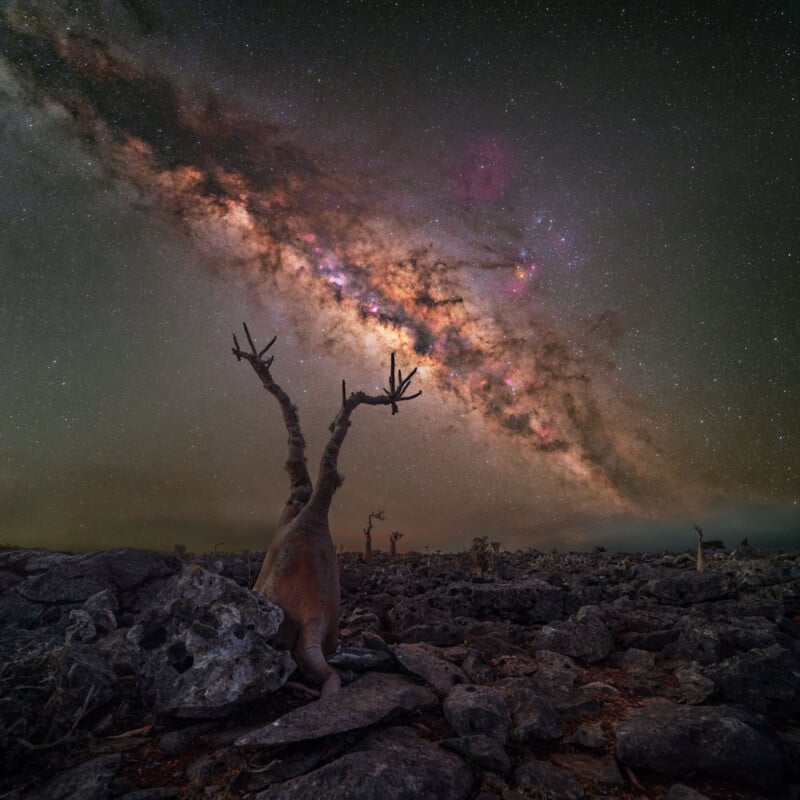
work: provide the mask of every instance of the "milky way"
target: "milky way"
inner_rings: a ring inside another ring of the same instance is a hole
[[[0,27],[5,58],[31,107],[64,109],[89,151],[98,157],[107,178],[136,188],[138,205],[196,241],[222,279],[240,287],[243,295],[287,320],[294,334],[318,352],[398,352],[405,364],[419,366],[423,392],[434,393],[515,458],[545,469],[617,512],[650,513],[716,488],[721,479],[687,453],[698,445],[669,419],[677,413],[653,390],[645,390],[615,364],[621,341],[632,349],[644,317],[661,317],[660,297],[626,303],[629,311],[571,300],[587,265],[616,252],[606,237],[640,224],[640,208],[654,201],[660,181],[676,186],[678,171],[694,169],[645,146],[646,166],[622,145],[627,134],[598,138],[600,155],[583,167],[599,197],[591,216],[568,213],[577,203],[567,178],[539,180],[541,159],[500,124],[465,125],[463,134],[426,146],[396,146],[339,134],[328,139],[317,130],[288,122],[279,106],[252,114],[238,97],[228,97],[195,75],[186,80],[168,59],[152,59],[136,37],[114,31],[114,16],[134,19],[146,38],[160,23],[154,5],[123,5],[104,23],[79,23],[57,5],[9,4]],[[552,105],[542,115],[561,113],[550,156],[575,161],[556,141],[564,130],[589,143],[606,126],[606,106],[616,124],[639,125],[635,103],[628,109],[611,90],[596,97],[587,89],[580,113],[566,100],[563,109],[552,104],[547,88],[539,96]],[[647,175],[640,196],[627,199],[619,189],[603,197],[607,169],[626,176],[634,170]],[[520,91],[507,89],[504,113],[518,113]],[[639,355],[636,366],[658,376],[659,360]],[[642,242],[658,242],[660,220],[652,217]],[[626,296],[636,297],[636,276],[626,274]],[[566,91],[566,82],[556,71],[552,91]],[[688,326],[677,318],[665,324],[672,332]],[[734,451],[735,435],[714,450]],[[680,386],[679,376],[659,377],[660,383]],[[700,426],[717,411],[696,414]],[[708,371],[712,381],[715,366],[686,367]],[[673,343],[647,344],[657,352]],[[673,174],[659,179],[665,163]]]
[[[596,367],[535,311],[503,313],[502,306],[531,293],[538,265],[545,259],[569,260],[566,243],[551,219],[539,216],[531,221],[535,237],[520,245],[515,259],[492,243],[479,241],[473,228],[460,230],[461,248],[442,245],[420,220],[385,210],[387,186],[365,193],[357,178],[339,178],[320,155],[289,139],[279,127],[252,123],[215,103],[192,103],[162,76],[141,69],[103,45],[63,31],[16,35],[10,60],[31,74],[40,90],[67,107],[116,172],[139,187],[146,202],[173,216],[218,251],[227,271],[233,271],[268,303],[277,291],[298,324],[311,311],[322,324],[305,332],[321,345],[329,336],[355,347],[366,331],[375,332],[387,347],[407,352],[442,392],[467,405],[507,438],[510,446],[549,458],[557,468],[619,504],[639,503],[649,492],[643,466],[654,449],[647,435],[630,429],[595,377]],[[469,142],[451,177],[454,200],[473,206],[502,197],[512,166],[502,143],[490,140]],[[501,299],[486,303],[476,295],[474,273],[497,272]],[[602,327],[608,315],[587,326],[587,334]]]

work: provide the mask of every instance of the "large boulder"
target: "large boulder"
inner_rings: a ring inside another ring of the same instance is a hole
[[[588,663],[600,661],[608,656],[613,651],[614,641],[611,633],[604,623],[599,608],[590,605],[581,609],[568,620],[544,626],[534,637],[534,650],[554,651]]]
[[[187,567],[167,582],[145,610],[139,614],[127,637],[136,650],[134,665],[146,700],[157,713],[186,717],[222,717],[235,706],[280,689],[296,666],[287,652],[274,650],[269,643],[283,620],[283,611],[261,595],[238,586],[234,581],[206,571],[196,565]]]
[[[310,773],[271,787],[256,795],[256,800],[306,800],[310,798],[349,798],[353,800],[465,800],[470,796],[475,780],[472,771],[459,757],[437,745],[422,739],[413,730],[406,728],[392,728],[370,737],[354,750]]]
[[[553,740],[561,738],[563,734],[563,727],[561,715],[535,681],[527,677],[502,679],[496,686],[503,693],[511,716],[511,738],[517,742],[526,742],[530,740]]]
[[[660,602],[673,605],[687,606],[702,602],[726,598],[735,591],[735,582],[729,574],[712,570],[708,570],[701,572],[686,572],[671,576],[649,580],[642,589],[643,593],[651,596]]]
[[[392,717],[418,710],[429,710],[438,706],[438,701],[433,693],[402,675],[379,673],[367,673],[335,694],[291,711],[268,725],[253,730],[237,739],[236,746],[276,746],[317,739],[365,728]]]
[[[459,684],[450,691],[443,704],[444,717],[460,737],[483,733],[503,745],[506,740],[510,720],[509,712],[502,694],[495,688],[470,684]]]
[[[789,717],[800,712],[800,657],[776,644],[766,649],[754,649],[743,655],[732,657],[705,669],[706,676],[712,680],[722,698],[728,702],[738,704],[756,712],[783,717]]]
[[[108,590],[118,595],[127,595],[144,585],[173,575],[180,565],[175,557],[157,553],[126,548],[107,552],[87,553],[57,560],[46,572],[32,576],[17,586],[17,590],[25,599],[44,604],[82,604],[95,594]]]
[[[665,700],[653,700],[642,708],[634,710],[626,720],[619,723],[616,730],[617,758],[622,764],[635,768],[645,768],[664,775],[682,777],[696,772],[743,782],[767,789],[781,785],[785,770],[783,753],[779,742],[768,732],[759,727],[757,720],[742,710],[728,707],[677,706]]]

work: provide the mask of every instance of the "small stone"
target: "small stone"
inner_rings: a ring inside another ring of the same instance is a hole
[[[678,698],[689,705],[703,705],[715,694],[715,685],[713,681],[704,675],[698,664],[694,663],[692,665],[676,670],[674,674],[679,683],[678,690]]]
[[[564,744],[576,744],[587,749],[598,750],[604,749],[606,745],[606,738],[599,724],[586,724],[578,727],[573,734],[564,738]]]
[[[399,663],[409,672],[422,678],[437,691],[446,695],[456,684],[469,683],[469,679],[461,669],[443,658],[439,655],[437,649],[429,645],[403,643],[395,646],[393,652]]]

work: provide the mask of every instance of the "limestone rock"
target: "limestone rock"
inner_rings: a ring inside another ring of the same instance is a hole
[[[478,734],[451,739],[441,740],[438,744],[445,749],[457,753],[470,762],[488,771],[503,774],[510,772],[511,768],[511,762],[502,745],[494,739],[485,735]]]
[[[707,668],[704,674],[714,682],[723,700],[741,705],[757,713],[771,713],[777,716],[788,717],[800,711],[800,657],[778,645],[764,649],[754,649],[745,654],[724,660]]]
[[[261,595],[242,588],[233,581],[195,566],[184,568],[180,574],[169,580],[147,608],[138,617],[127,638],[137,650],[134,666],[149,704],[158,713],[186,717],[214,717],[226,715],[234,706],[276,690],[283,685],[296,666],[287,652],[275,652],[268,642],[278,629],[283,616],[282,611]]]
[[[567,621],[544,626],[534,639],[534,649],[553,651],[590,663],[596,662],[605,658],[612,652],[614,645],[613,637],[601,618],[599,611],[596,607],[585,607]]]
[[[457,684],[470,682],[466,674],[456,666],[438,655],[436,648],[420,644],[411,644],[403,643],[396,645],[393,649],[394,654],[400,664],[409,672],[422,678],[437,691],[445,695]]]
[[[475,780],[471,769],[457,756],[436,745],[422,739],[413,731],[406,728],[392,728],[370,738],[355,751],[349,753],[308,774],[269,788],[255,796],[257,800],[306,800],[310,798],[349,798],[353,800],[465,800],[470,796]]]
[[[686,667],[676,670],[675,675],[679,683],[678,692],[678,697],[684,702],[691,705],[701,705],[707,702],[715,693],[715,685],[713,681],[704,675],[698,664],[694,663]]]
[[[563,734],[562,717],[534,680],[525,677],[504,679],[495,686],[503,693],[511,715],[511,738],[517,742],[526,742],[532,740],[550,740],[559,739]]]
[[[571,772],[561,767],[534,758],[530,758],[525,761],[515,770],[514,779],[517,786],[523,789],[534,790],[537,797],[543,800],[581,800],[586,796],[584,788]]]
[[[178,561],[172,557],[152,552],[127,549],[96,553],[88,553],[59,560],[44,573],[31,576],[17,587],[20,594],[27,599],[40,603],[56,604],[83,603],[95,594],[108,590],[118,594],[129,592],[144,584],[159,578],[167,578],[178,569]]]
[[[459,684],[448,694],[443,704],[444,716],[459,736],[468,736],[476,734],[485,734],[501,744],[505,744],[510,720],[509,712],[502,694],[495,688],[471,684]]]
[[[272,723],[249,732],[236,740],[236,746],[271,746],[311,740],[364,728],[396,715],[407,713],[419,709],[435,708],[438,704],[432,692],[401,675],[378,673],[367,673],[335,694],[291,711]]]
[[[661,774],[678,777],[697,772],[712,776],[742,781],[763,788],[770,788],[781,784],[784,772],[784,760],[781,747],[773,736],[757,727],[757,722],[745,712],[729,707],[678,706],[664,700],[653,700],[645,706],[632,712],[628,719],[618,724],[616,732],[618,761],[634,768],[643,767]]]
[[[662,603],[687,606],[711,600],[716,600],[728,597],[734,590],[733,581],[727,573],[711,570],[700,572],[685,572],[672,576],[654,579],[650,581],[642,588],[642,592],[650,595]]]

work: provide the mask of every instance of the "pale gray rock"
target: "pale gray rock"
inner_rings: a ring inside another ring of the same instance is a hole
[[[119,610],[119,606],[116,595],[110,590],[103,590],[88,598],[83,605],[82,610],[88,613],[95,627],[101,635],[111,632],[117,628],[116,612]]]
[[[577,680],[583,673],[572,658],[564,654],[546,650],[538,650],[536,654],[536,661],[533,673],[537,682],[546,690],[552,689],[561,692],[565,691],[574,686]]]
[[[543,650],[554,651],[585,662],[592,663],[602,660],[612,652],[614,645],[613,637],[603,621],[601,615],[596,607],[589,606],[583,608],[568,620],[544,626],[534,638],[534,649],[538,651]]]
[[[136,651],[134,666],[148,702],[157,713],[186,717],[222,717],[235,706],[280,689],[296,667],[288,653],[275,651],[268,643],[283,619],[283,611],[261,595],[238,586],[234,581],[206,571],[196,565],[182,569],[180,574],[169,580],[147,608],[140,615],[126,637]]]
[[[458,756],[436,745],[422,739],[412,730],[405,728],[393,728],[369,738],[355,750],[308,774],[271,787],[256,795],[256,800],[307,800],[311,798],[348,798],[352,800],[466,800],[471,794],[475,781],[472,771]]]
[[[389,652],[382,650],[347,645],[339,648],[327,659],[329,664],[337,669],[344,670],[351,670],[355,672],[364,672],[375,669],[391,670],[396,668],[395,662]]]
[[[460,668],[441,657],[437,648],[428,645],[402,643],[393,647],[393,652],[398,662],[409,672],[420,677],[441,694],[447,694],[455,685],[470,682],[467,676]]]
[[[679,777],[695,772],[744,782],[767,789],[781,785],[784,774],[784,758],[780,744],[775,737],[758,726],[758,722],[744,711],[729,707],[677,706],[665,700],[652,700],[642,708],[634,710],[616,729],[617,757],[620,762],[633,768],[643,767],[664,775]]]
[[[476,734],[484,734],[504,745],[506,740],[510,721],[509,712],[502,694],[495,688],[471,684],[459,684],[452,689],[445,699],[443,709],[445,718],[459,736],[468,736]]]
[[[608,743],[600,725],[596,723],[594,724],[585,724],[578,727],[571,735],[564,738],[564,744],[575,744],[590,750],[603,750]]]
[[[715,693],[715,685],[713,681],[704,675],[698,664],[694,663],[686,667],[676,670],[674,674],[679,683],[678,690],[678,698],[689,705],[701,705],[707,702]]]
[[[94,642],[97,638],[97,630],[89,613],[81,609],[72,609],[69,613],[67,627],[67,636],[70,641],[76,641],[86,643]]]
[[[429,710],[439,705],[435,695],[428,689],[418,685],[402,675],[378,673],[367,673],[335,694],[291,711],[272,723],[249,732],[236,740],[236,746],[271,746],[311,740],[364,728],[392,717],[418,710]]]

